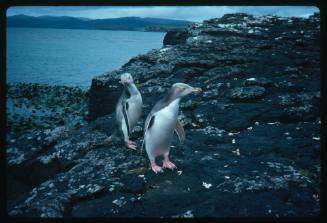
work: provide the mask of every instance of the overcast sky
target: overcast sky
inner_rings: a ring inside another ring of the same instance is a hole
[[[269,14],[283,16],[292,16],[307,17],[315,12],[319,12],[318,7],[308,6],[232,6],[158,6],[148,7],[142,6],[84,6],[27,6],[25,7],[10,7],[7,11],[7,16],[21,14],[36,16],[46,15],[57,16],[64,16],[83,17],[95,19],[124,17],[129,16],[148,17],[165,18],[186,20],[198,22],[207,19],[218,17],[220,17],[226,13],[243,12],[259,15],[264,15]]]

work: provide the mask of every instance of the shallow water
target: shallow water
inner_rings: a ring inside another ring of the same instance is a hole
[[[162,41],[165,33],[153,32],[123,31],[95,30],[47,29],[49,28],[7,28],[7,83],[24,82],[30,82],[76,86],[90,86],[92,78],[112,70],[117,69],[130,60],[130,58],[139,54],[143,54],[152,49],[159,48],[162,46]]]

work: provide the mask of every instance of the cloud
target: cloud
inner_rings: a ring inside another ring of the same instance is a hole
[[[7,11],[7,16],[12,15],[22,14],[34,16],[50,15],[53,16],[66,16],[83,17],[95,19],[124,17],[128,16],[149,17],[179,19],[193,21],[202,21],[207,19],[220,17],[227,13],[243,12],[258,15],[264,15],[269,14],[283,16],[288,16],[307,17],[315,12],[319,12],[318,7],[308,6],[22,6],[18,7],[10,7]]]

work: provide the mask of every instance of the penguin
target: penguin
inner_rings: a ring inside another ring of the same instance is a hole
[[[136,150],[137,144],[129,139],[130,135],[133,129],[141,116],[143,103],[142,101],[142,97],[134,82],[131,73],[123,73],[120,78],[120,82],[124,87],[123,93],[120,97],[116,106],[115,112],[117,128],[119,133],[123,136],[126,147],[130,149]]]
[[[191,93],[199,93],[202,91],[201,88],[195,88],[183,83],[174,83],[163,98],[157,102],[147,117],[145,124],[144,131],[144,140],[142,146],[145,145],[145,149],[147,153],[148,157],[150,161],[151,169],[156,173],[163,172],[163,168],[173,169],[176,168],[175,164],[170,161],[168,155],[169,157],[170,146],[172,139],[174,131],[176,132],[181,143],[185,140],[185,134],[184,129],[178,119],[179,105],[181,99],[185,96]],[[156,157],[161,155],[164,155],[163,167],[158,166],[155,161]]]

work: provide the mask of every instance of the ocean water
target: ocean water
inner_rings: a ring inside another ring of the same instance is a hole
[[[105,72],[117,69],[127,62],[134,56],[145,53],[149,50],[162,47],[162,44],[165,33],[155,32],[121,31],[95,30],[52,29],[44,28],[7,28],[7,48],[6,53],[7,77],[6,75],[7,83],[26,82],[54,84],[62,85],[87,87],[91,85],[92,78]]]

